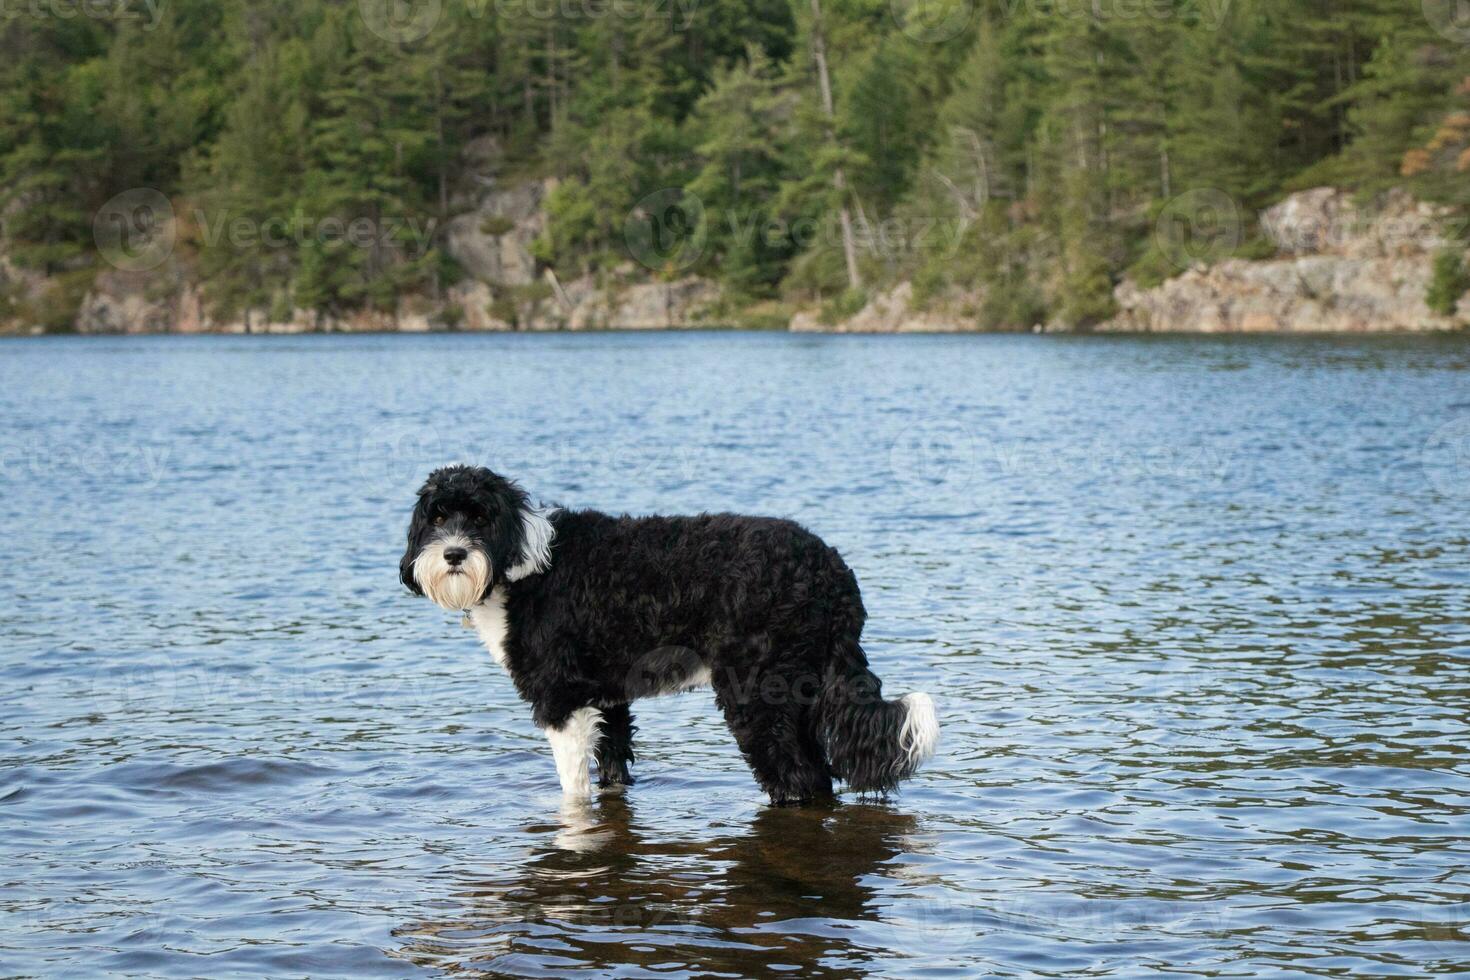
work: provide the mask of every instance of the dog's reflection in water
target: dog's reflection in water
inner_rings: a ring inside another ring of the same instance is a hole
[[[550,834],[551,846],[507,876],[466,882],[456,896],[464,904],[438,921],[417,923],[399,930],[402,956],[437,969],[495,975],[601,973],[620,967],[643,967],[667,975],[723,973],[742,976],[788,968],[797,976],[858,976],[863,963],[881,950],[873,876],[887,862],[910,847],[914,818],[882,805],[851,804],[820,808],[764,808],[746,825],[712,839],[684,844],[638,828],[625,797],[605,796],[592,805],[563,810],[561,826]]]

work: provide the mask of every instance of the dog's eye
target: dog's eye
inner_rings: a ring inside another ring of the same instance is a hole
[[[443,515],[439,515],[433,518],[433,524],[436,526],[443,526],[445,519]]]

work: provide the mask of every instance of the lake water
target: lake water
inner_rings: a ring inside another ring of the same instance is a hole
[[[0,974],[277,975],[899,976],[1358,973],[1415,975],[1470,966],[1470,339],[856,338],[667,332],[659,335],[363,336],[36,339],[0,343],[0,636]],[[563,811],[550,754],[506,678],[455,619],[401,589],[396,567],[414,488],[431,466],[454,459],[487,462],[554,503],[635,512],[728,509],[796,517],[840,548],[860,577],[870,614],[866,645],[888,692],[932,692],[944,727],[939,755],[897,798],[812,809],[768,809],[703,691],[640,704],[636,787]]]

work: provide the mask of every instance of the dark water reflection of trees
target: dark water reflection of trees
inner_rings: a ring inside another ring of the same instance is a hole
[[[788,970],[795,976],[856,977],[877,950],[874,876],[894,857],[910,848],[916,820],[887,806],[855,804],[816,809],[762,808],[746,826],[710,839],[685,842],[667,839],[641,827],[627,799],[618,795],[566,814],[517,872],[477,881],[469,870],[454,896],[464,904],[440,919],[409,924],[398,930],[400,954],[419,964],[453,972],[528,974],[655,970],[661,975],[738,975]]]

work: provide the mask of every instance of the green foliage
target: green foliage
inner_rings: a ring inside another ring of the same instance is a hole
[[[413,296],[438,300],[463,273],[447,256],[445,230],[486,185],[555,177],[533,257],[565,278],[623,270],[674,277],[692,272],[718,279],[735,306],[825,303],[823,315],[851,315],[864,294],[849,287],[838,213],[849,212],[861,275],[871,293],[909,276],[921,303],[953,291],[974,292],[985,326],[1021,328],[1053,318],[1084,326],[1111,314],[1113,289],[1126,273],[1147,285],[1180,271],[1153,228],[1169,202],[1192,190],[1224,193],[1247,217],[1291,189],[1327,182],[1373,191],[1401,182],[1420,195],[1469,212],[1470,51],[1435,32],[1417,5],[1378,0],[1235,0],[1227,5],[1165,0],[1126,12],[1125,5],[1020,4],[1003,0],[710,0],[696,4],[646,0],[589,7],[447,1],[427,36],[398,42],[374,35],[355,4],[338,0],[172,0],[154,24],[86,18],[7,17],[0,25],[0,183],[9,258],[67,282],[31,313],[50,327],[65,326],[80,281],[98,269],[92,217],[118,192],[147,186],[167,194],[180,218],[180,246],[218,312],[267,316],[394,308]],[[685,209],[698,249],[653,259],[628,244],[629,214],[661,193]],[[496,313],[511,321],[538,297],[497,288]],[[1436,265],[1440,307],[1464,271]],[[1261,254],[1262,242],[1246,219],[1235,255]],[[829,117],[816,69],[819,41],[832,80]],[[491,216],[480,231],[502,236],[512,223]]]
[[[1470,288],[1470,272],[1465,265],[1463,248],[1449,247],[1438,253],[1433,266],[1431,281],[1427,289],[1426,302],[1432,311],[1446,316],[1453,315],[1459,300]]]
[[[450,304],[440,310],[437,318],[439,326],[447,330],[454,331],[460,329],[465,318],[465,312],[462,306]]]
[[[699,226],[694,232],[703,243],[707,267],[717,272],[735,295],[750,298],[770,295],[781,279],[795,245],[778,223],[777,198],[783,176],[782,121],[791,108],[791,99],[778,91],[773,65],[758,48],[750,48],[745,62],[717,72],[711,90],[698,102],[688,127],[697,142],[695,149],[704,164],[685,190],[699,205]]]
[[[480,223],[480,230],[482,234],[492,237],[500,237],[514,230],[515,224],[511,219],[498,215],[485,216]]]
[[[820,314],[821,321],[828,324],[833,324],[853,316],[863,309],[868,299],[866,292],[860,289],[846,289],[821,307]]]
[[[552,301],[553,291],[550,284],[539,280],[528,284],[513,286],[496,286],[489,310],[491,316],[508,324],[514,329],[521,327],[521,315],[523,311],[532,311]]]
[[[17,304],[15,312],[18,318],[28,325],[38,327],[45,333],[70,333],[78,311],[95,278],[95,274],[89,270],[83,269],[64,273],[54,277],[47,283],[43,292],[32,301]]]
[[[788,305],[773,300],[742,305],[732,311],[717,311],[713,319],[717,322],[727,322],[740,329],[751,330],[786,330],[795,311]]]

